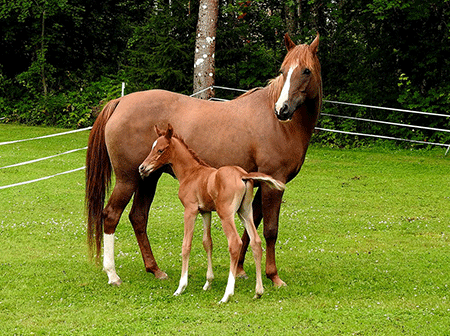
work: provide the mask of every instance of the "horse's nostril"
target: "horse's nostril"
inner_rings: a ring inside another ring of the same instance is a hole
[[[280,110],[279,114],[281,115],[285,114],[288,110],[289,107],[288,106],[286,103],[284,103]]]

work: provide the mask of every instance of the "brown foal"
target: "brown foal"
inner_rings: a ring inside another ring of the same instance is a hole
[[[253,221],[252,203],[254,182],[262,182],[277,190],[284,190],[285,185],[267,175],[260,173],[248,173],[243,169],[237,166],[224,166],[218,169],[211,167],[204,162],[191,150],[187,146],[182,139],[173,134],[173,127],[169,124],[166,132],[160,130],[155,125],[155,130],[159,138],[154,142],[151,152],[139,167],[140,177],[145,178],[164,165],[170,164],[180,184],[178,195],[185,209],[184,214],[184,235],[182,249],[182,271],[179,286],[174,295],[180,295],[186,287],[188,282],[188,265],[193,235],[195,219],[198,213],[202,214],[204,231],[203,236],[203,245],[207,254],[208,265],[207,270],[207,281],[202,289],[208,290],[214,277],[212,267],[211,211],[216,211],[221,220],[223,229],[227,238],[230,256],[230,269],[228,281],[224,296],[220,302],[227,302],[230,296],[234,294],[235,281],[240,250],[243,243],[237,231],[234,220],[235,215],[237,212],[250,238],[250,242],[256,265],[256,280],[255,299],[263,295],[263,289],[261,273],[261,260],[262,254],[261,241]]]

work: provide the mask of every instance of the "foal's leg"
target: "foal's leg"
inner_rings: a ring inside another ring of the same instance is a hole
[[[184,235],[182,247],[182,270],[178,288],[173,295],[177,296],[179,295],[186,289],[188,282],[188,269],[189,259],[192,243],[195,221],[195,219],[198,213],[198,208],[196,205],[194,209],[185,208],[184,217]]]
[[[233,206],[233,209],[228,209],[224,211],[218,208],[217,212],[221,220],[223,229],[227,237],[230,256],[230,270],[227,284],[224,296],[223,297],[220,302],[223,303],[227,302],[230,296],[234,294],[235,281],[238,261],[240,251],[242,246],[242,242],[236,229],[234,218],[235,211]]]
[[[255,262],[256,274],[256,280],[255,297],[253,298],[258,298],[262,296],[264,290],[263,288],[261,270],[261,265],[262,253],[261,240],[258,234],[255,226],[253,222],[252,201],[253,187],[253,183],[250,181],[246,183],[246,193],[243,200],[240,208],[238,214],[250,238],[250,243],[252,250]]]
[[[245,260],[245,256],[249,245],[250,239],[248,234],[246,230],[245,230],[242,236],[242,240],[243,244],[240,254],[238,263],[237,272],[238,277],[247,279],[248,277],[244,270],[243,265]],[[252,204],[253,220],[256,229],[258,228],[263,218],[262,211],[261,188],[258,188]]]
[[[121,215],[124,209],[128,203],[135,190],[136,185],[132,183],[117,181],[107,204],[103,211],[104,229],[104,246],[103,267],[108,276],[108,283],[114,285],[119,286],[122,282],[115,269],[114,252],[114,247],[115,231]]]
[[[207,254],[207,262],[208,262],[206,278],[207,279],[205,284],[203,287],[204,290],[208,290],[211,286],[211,282],[213,281],[214,277],[212,263],[212,248],[213,248],[211,236],[211,212],[202,213],[203,223],[203,245],[205,250]]]
[[[157,279],[167,279],[168,277],[166,273],[160,270],[155,259],[148,239],[147,230],[148,216],[150,207],[153,200],[156,188],[157,182],[162,173],[163,172],[156,172],[144,180],[140,180],[138,188],[134,197],[133,204],[129,217],[133,227],[141,252],[146,270],[146,271],[154,274]]]

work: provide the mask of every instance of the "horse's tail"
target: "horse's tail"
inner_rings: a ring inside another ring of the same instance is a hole
[[[285,190],[285,184],[280,181],[275,179],[268,175],[261,173],[255,172],[251,172],[246,175],[242,176],[242,180],[250,180],[262,182],[267,184],[270,188],[278,190]]]
[[[96,262],[99,262],[103,235],[103,218],[102,213],[105,201],[105,197],[110,185],[112,169],[105,141],[105,126],[114,111],[121,98],[109,101],[98,116],[93,126],[89,136],[86,158],[85,193],[85,198],[87,218],[87,240],[89,251],[89,256],[91,260],[95,251]]]

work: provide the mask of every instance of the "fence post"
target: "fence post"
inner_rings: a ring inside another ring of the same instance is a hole
[[[124,96],[125,88],[125,82],[122,82],[121,96],[123,97]]]

